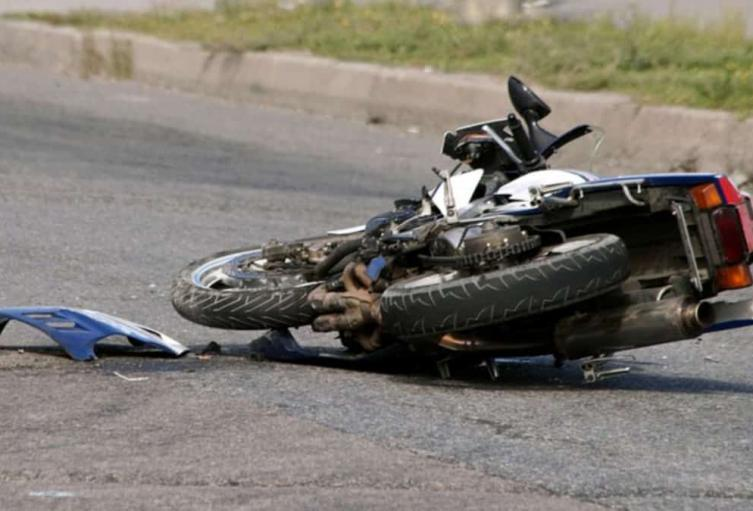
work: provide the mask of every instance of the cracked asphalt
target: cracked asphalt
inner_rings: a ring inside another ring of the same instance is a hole
[[[63,305],[101,310],[150,325],[198,349],[213,340],[223,345],[223,354],[206,360],[134,354],[120,343],[107,343],[94,363],[72,363],[52,343],[31,329],[12,324],[0,338],[0,508],[5,509],[355,509],[749,509],[753,508],[753,352],[750,328],[633,352],[632,374],[592,386],[584,385],[576,365],[555,369],[546,358],[503,366],[501,381],[491,382],[478,372],[443,381],[433,374],[378,374],[257,362],[246,358],[246,345],[258,332],[224,332],[191,325],[172,311],[168,297],[170,279],[184,263],[215,251],[274,238],[288,239],[356,224],[434,179],[429,167],[440,164],[438,136],[184,94],[127,83],[84,81],[11,66],[0,67],[0,305]],[[131,383],[113,374],[149,378]],[[301,331],[306,342],[328,342]]]

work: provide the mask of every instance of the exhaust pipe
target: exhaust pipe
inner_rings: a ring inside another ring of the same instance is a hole
[[[447,333],[440,338],[438,345],[448,351],[491,355],[496,356],[532,356],[538,354],[543,355],[552,353],[551,343],[549,340],[525,339],[516,338],[515,341],[505,341],[499,340],[505,336],[493,330],[484,331]]]
[[[573,359],[608,354],[619,351],[644,347],[687,339],[698,336],[706,329],[714,324],[714,310],[711,304],[704,302],[697,302],[685,297],[652,302],[641,303],[594,313],[573,316],[559,321],[555,328],[555,344],[559,354],[568,359]]]

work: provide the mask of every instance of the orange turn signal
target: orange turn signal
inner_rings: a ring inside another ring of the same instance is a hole
[[[753,285],[753,278],[751,274],[749,266],[746,264],[739,264],[739,265],[723,267],[717,269],[716,278],[716,282],[719,289],[737,289],[747,287]]]
[[[697,186],[692,188],[690,192],[698,208],[703,210],[717,207],[723,204],[723,201],[717,188],[714,183],[710,183]]]

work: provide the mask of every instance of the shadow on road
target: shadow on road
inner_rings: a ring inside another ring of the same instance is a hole
[[[644,391],[698,394],[725,393],[736,394],[753,394],[753,385],[736,381],[728,381],[697,376],[687,376],[675,374],[660,374],[644,367],[656,366],[658,371],[662,370],[659,364],[636,362],[624,364],[631,366],[631,372],[617,377],[593,383],[586,383],[577,364],[569,364],[559,369],[550,364],[524,362],[499,365],[499,377],[496,381],[491,379],[486,368],[482,367],[467,368],[454,374],[451,379],[442,379],[430,372],[394,375],[394,379],[406,384],[435,387],[497,391],[506,389],[513,390],[541,390],[566,392],[587,390],[596,392],[603,391]]]
[[[399,384],[461,390],[500,391],[504,390],[565,392],[586,390],[594,392],[607,391],[644,391],[698,394],[727,393],[732,394],[753,394],[753,384],[696,376],[657,373],[663,370],[661,364],[628,360],[623,364],[631,367],[631,373],[595,383],[585,383],[577,363],[569,363],[560,368],[554,366],[548,356],[502,362],[498,365],[499,379],[492,380],[487,368],[482,365],[474,365],[454,367],[450,378],[443,379],[439,376],[433,361],[411,360],[400,364],[354,369],[339,367],[333,363],[311,364],[297,364],[301,367],[312,366],[354,372],[368,372],[382,374]],[[258,361],[251,359],[246,345],[232,345],[223,347],[222,352],[206,356],[191,354],[177,359],[159,351],[133,347],[126,344],[102,343],[96,349],[100,364],[105,369],[125,369],[137,366],[141,372],[153,373],[177,371],[195,372],[228,369],[239,370],[239,364],[246,364],[249,370],[256,370],[261,366],[281,363],[269,361]],[[57,360],[69,358],[58,346],[30,345],[0,346],[0,354],[21,351],[31,356],[53,357]],[[69,362],[83,368],[90,367],[87,363]],[[194,347],[196,353],[202,349]]]

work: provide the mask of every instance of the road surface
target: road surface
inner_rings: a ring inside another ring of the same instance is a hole
[[[244,357],[246,344],[259,333],[215,331],[192,325],[172,312],[168,295],[171,276],[191,259],[228,247],[279,238],[291,238],[358,223],[433,178],[429,166],[442,163],[436,139],[400,130],[163,91],[129,83],[87,82],[4,65],[0,85],[0,305],[57,304],[101,310],[153,326],[199,349],[210,341],[220,342],[225,354],[208,360],[129,356],[115,347],[105,350],[97,363],[75,363],[62,356],[53,344],[26,327],[10,325],[0,341],[0,509],[238,509],[600,509],[751,509],[753,505],[753,342],[750,329],[634,352],[634,374],[592,386],[584,385],[575,364],[557,371],[544,359],[504,367],[501,381],[489,382],[482,373],[445,381],[432,374],[373,374],[255,362]],[[114,376],[114,372],[149,379],[131,383]]]

